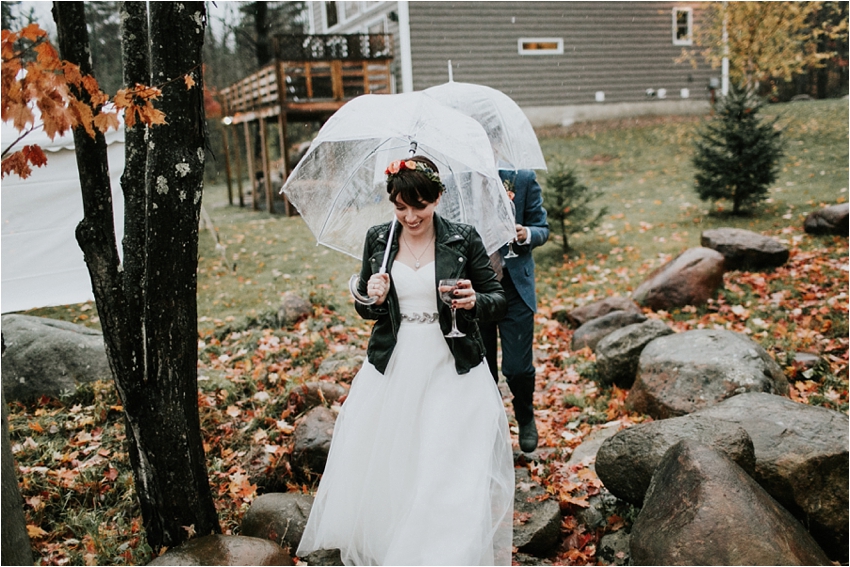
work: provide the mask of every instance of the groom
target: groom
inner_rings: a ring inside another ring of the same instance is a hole
[[[508,305],[507,315],[501,321],[481,323],[481,332],[484,340],[488,365],[494,377],[498,383],[497,352],[497,337],[501,335],[502,361],[501,369],[513,396],[514,411],[519,427],[519,444],[522,452],[532,452],[537,448],[538,436],[533,410],[533,395],[535,383],[532,349],[536,305],[534,260],[531,253],[532,249],[545,243],[549,236],[547,213],[543,206],[541,189],[532,170],[503,170],[499,173],[509,197],[513,200],[516,210],[516,221],[517,240],[511,245],[518,256],[514,258],[505,258],[509,245],[503,246],[494,260],[496,271],[502,273],[501,282],[506,294]]]

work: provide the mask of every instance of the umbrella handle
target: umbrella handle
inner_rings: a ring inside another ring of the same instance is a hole
[[[358,284],[360,279],[359,274],[353,274],[349,281],[349,289],[351,294],[355,301],[361,304],[366,305],[373,305],[377,300],[377,298],[373,297],[364,296],[359,293],[357,289]]]
[[[349,281],[349,289],[352,296],[357,302],[366,305],[373,305],[378,299],[374,297],[365,297],[359,293],[357,286],[359,282],[359,274],[353,274]],[[382,274],[386,273],[386,268],[393,238],[396,226],[397,226],[397,217],[394,216],[391,223],[387,246],[385,250],[379,273]]]

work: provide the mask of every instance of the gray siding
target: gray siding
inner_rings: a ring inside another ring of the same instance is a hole
[[[699,2],[414,2],[409,3],[414,87],[418,90],[447,81],[447,60],[451,60],[454,68],[454,80],[488,85],[509,94],[520,106],[553,106],[595,103],[595,91],[605,91],[605,103],[646,101],[646,89],[666,88],[668,100],[680,100],[680,89],[689,88],[691,99],[706,99],[708,76],[719,76],[719,70],[712,71],[704,66],[694,70],[689,64],[673,62],[683,48],[672,43],[672,7],[694,6],[694,27],[700,24]],[[557,55],[518,55],[518,38],[562,37],[565,53]]]

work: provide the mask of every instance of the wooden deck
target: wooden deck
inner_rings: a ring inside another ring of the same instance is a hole
[[[349,100],[364,94],[392,93],[392,37],[388,34],[339,34],[309,35],[277,35],[274,39],[274,62],[221,91],[221,100],[226,118],[224,128],[228,191],[232,205],[232,194],[228,134],[229,126],[242,124],[250,179],[253,187],[252,202],[254,210],[259,208],[257,175],[260,171],[264,180],[272,179],[265,122],[275,118],[279,124],[280,148],[288,148],[287,125],[289,121],[324,121]],[[262,164],[254,164],[250,125],[253,121],[258,123]],[[268,210],[274,212],[274,188],[269,183],[262,183]],[[282,151],[282,173],[284,180],[291,170],[288,151]],[[240,206],[243,202],[239,153],[237,149],[236,162]],[[284,202],[286,215],[294,213],[288,202]]]

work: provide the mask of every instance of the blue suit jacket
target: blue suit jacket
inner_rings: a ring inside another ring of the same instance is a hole
[[[515,193],[513,201],[516,207],[516,223],[526,227],[531,234],[529,245],[519,245],[514,243],[513,248],[518,257],[505,259],[504,257],[508,250],[508,245],[504,246],[499,250],[504,261],[504,266],[522,299],[534,313],[537,309],[535,286],[534,260],[531,253],[532,249],[545,243],[549,236],[549,226],[547,220],[547,213],[543,206],[542,192],[533,170],[500,170],[499,175],[503,182],[507,182]]]

